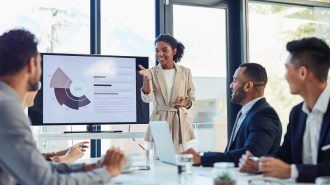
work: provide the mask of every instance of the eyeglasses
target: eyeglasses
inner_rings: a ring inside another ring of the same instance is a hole
[[[265,86],[265,83],[263,82],[253,82],[252,80],[253,85],[257,87],[258,86]]]
[[[249,82],[252,82],[254,87],[263,86],[267,85],[263,82],[262,81],[256,82],[249,80],[251,81],[247,81],[243,83],[245,84]]]
[[[270,178],[254,178],[256,179],[252,179],[248,180],[248,184],[251,185],[285,185],[284,182],[281,181],[281,180]]]

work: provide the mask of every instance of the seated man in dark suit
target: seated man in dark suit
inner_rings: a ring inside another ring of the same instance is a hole
[[[246,63],[241,65],[235,72],[233,77],[233,81],[230,85],[232,92],[231,102],[242,105],[242,107],[238,114],[228,143],[225,152],[208,152],[201,155],[196,152],[192,149],[188,149],[185,153],[193,154],[194,165],[212,166],[216,162],[234,162],[238,165],[239,158],[248,150],[253,151],[258,156],[266,155],[277,150],[280,145],[282,129],[280,121],[278,116],[274,109],[268,104],[263,96],[265,87],[267,82],[267,74],[264,67],[255,63]]]
[[[283,144],[278,151],[273,154],[274,157],[261,157],[259,164],[249,159],[255,152],[248,152],[240,159],[240,172],[255,172],[260,171],[265,176],[280,178],[290,178],[299,182],[314,182],[315,178],[319,176],[330,176],[330,170],[330,88],[327,84],[328,72],[330,64],[330,51],[329,47],[323,40],[316,38],[306,38],[289,42],[286,47],[289,52],[287,60],[285,64],[286,69],[286,73],[285,77],[290,87],[291,94],[300,95],[305,101],[293,107],[290,114],[289,122]]]

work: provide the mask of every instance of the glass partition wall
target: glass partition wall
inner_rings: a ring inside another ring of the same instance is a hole
[[[117,1],[115,0],[109,1],[101,1],[101,54],[108,55],[148,56],[149,58],[149,68],[155,65],[154,49],[155,29],[155,5],[154,1],[148,0],[138,0],[140,1],[124,0]],[[101,142],[101,153],[104,153],[111,146],[117,146],[124,149],[129,153],[140,153],[144,152],[142,147],[144,146],[144,139],[140,138],[136,138],[134,139],[114,139],[110,140],[104,139]],[[101,126],[102,130],[122,130],[125,132],[129,131],[134,132],[145,132],[147,125],[145,124],[139,124],[137,125],[105,125]]]
[[[214,8],[195,6],[177,5],[173,5],[173,36],[183,43],[186,47],[184,56],[179,64],[190,68],[191,70],[196,91],[196,101],[193,107],[193,121],[195,128],[197,138],[195,148],[199,151],[223,151],[227,142],[227,118],[226,77],[227,61],[226,12],[225,8]]]

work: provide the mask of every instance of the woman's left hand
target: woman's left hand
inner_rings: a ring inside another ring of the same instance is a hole
[[[188,107],[190,104],[190,100],[187,99],[183,97],[178,97],[174,103],[174,105],[173,105],[175,109],[178,109],[182,107]]]

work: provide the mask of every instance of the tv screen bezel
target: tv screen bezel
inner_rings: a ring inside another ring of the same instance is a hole
[[[38,92],[34,101],[34,105],[28,108],[28,115],[31,121],[32,126],[39,126],[70,125],[108,125],[131,124],[148,124],[149,120],[149,104],[143,102],[141,98],[140,89],[143,83],[143,77],[138,73],[140,69],[137,65],[142,65],[146,70],[149,66],[149,58],[144,56],[135,56],[113,55],[87,54],[83,54],[61,53],[45,53],[40,53],[42,61],[45,55],[66,56],[74,56],[97,57],[104,57],[127,58],[136,58],[136,115],[136,119],[137,118],[136,122],[98,122],[92,123],[82,122],[74,123],[76,122],[64,123],[43,123],[43,85]],[[43,84],[43,71],[40,78],[41,84]],[[43,60],[41,63],[41,67],[43,70]]]

